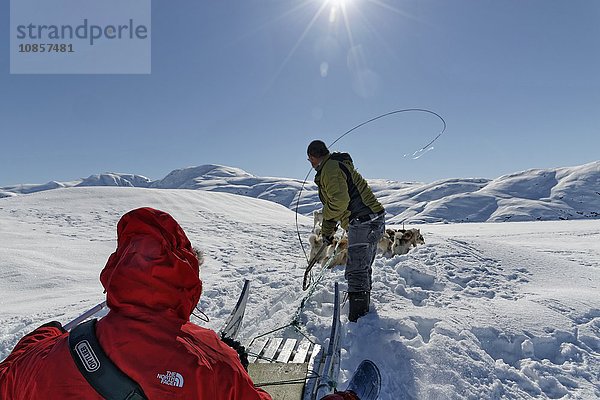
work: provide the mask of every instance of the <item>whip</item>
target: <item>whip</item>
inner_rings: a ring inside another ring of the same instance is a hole
[[[428,143],[412,153],[412,159],[417,159],[430,150],[434,142],[438,140],[441,135],[446,131],[447,124],[443,117],[437,113],[428,109],[416,108],[405,109],[397,110],[385,113],[365,121],[355,126],[341,135],[327,147],[330,148],[343,138],[358,129],[366,125],[375,121],[395,114],[411,112],[420,112],[433,115],[441,121],[443,125],[439,133]],[[308,178],[313,168],[310,168],[306,176],[298,193],[295,210],[295,222],[298,239],[307,262],[310,262],[302,241],[299,230],[298,221],[298,210],[299,208],[301,195],[306,184]],[[406,153],[404,157],[409,156]]]

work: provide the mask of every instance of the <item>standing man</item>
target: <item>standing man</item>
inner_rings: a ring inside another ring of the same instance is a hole
[[[378,241],[383,235],[385,228],[385,210],[376,198],[365,179],[358,173],[354,167],[352,159],[348,153],[330,153],[324,142],[319,140],[314,140],[309,145],[307,150],[308,160],[316,171],[315,182],[318,187],[319,197],[323,205],[323,221],[321,233],[325,243],[331,244],[338,220],[348,234],[348,260],[345,272],[345,276],[348,283],[349,303],[349,311],[348,320],[354,322],[368,312],[369,308],[372,277],[372,265],[376,254]]]

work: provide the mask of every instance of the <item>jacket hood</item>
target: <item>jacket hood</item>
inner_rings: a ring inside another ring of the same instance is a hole
[[[199,277],[199,262],[185,233],[176,221],[167,213],[150,208],[141,208],[129,212],[122,217],[117,226],[117,249],[109,258],[100,276],[100,280],[107,293],[107,303],[111,311],[136,318],[156,318],[175,320],[180,323],[186,323],[198,302],[202,289],[202,283]]]
[[[349,163],[349,165],[353,166],[353,161],[349,153],[341,152],[334,152],[325,156],[319,165],[317,166],[316,171],[318,172],[322,170],[327,161],[332,160],[338,161],[341,162]]]

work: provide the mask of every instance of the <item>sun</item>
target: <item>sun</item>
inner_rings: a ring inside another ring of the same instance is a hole
[[[327,3],[332,6],[336,6],[343,7],[349,3],[353,2],[351,1],[353,0],[323,0]]]
[[[392,12],[406,17],[410,17],[400,9],[392,5],[396,0],[301,0],[293,7],[276,19],[290,16],[307,9],[316,5],[316,9],[308,22],[274,74],[268,86],[272,85],[294,55],[302,43],[316,24],[327,19],[329,26],[329,32],[334,32],[342,34],[346,34],[348,46],[351,50],[357,46],[352,27],[355,18],[364,24],[367,19],[365,13],[360,10],[372,6],[377,6],[387,13]],[[322,75],[326,75],[326,72],[321,71]]]
[[[329,7],[332,9],[337,9],[344,10],[354,2],[356,0],[323,0],[323,2],[324,6]]]
[[[345,24],[349,23],[348,21],[347,10],[353,0],[323,0],[323,5],[325,8],[329,8],[329,20],[330,24],[333,24],[341,17]]]

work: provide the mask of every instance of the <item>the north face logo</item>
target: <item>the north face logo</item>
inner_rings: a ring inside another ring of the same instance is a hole
[[[157,377],[161,382],[161,384],[178,387],[183,387],[184,383],[184,379],[182,375],[180,373],[169,371],[167,371],[166,374],[158,374]]]

